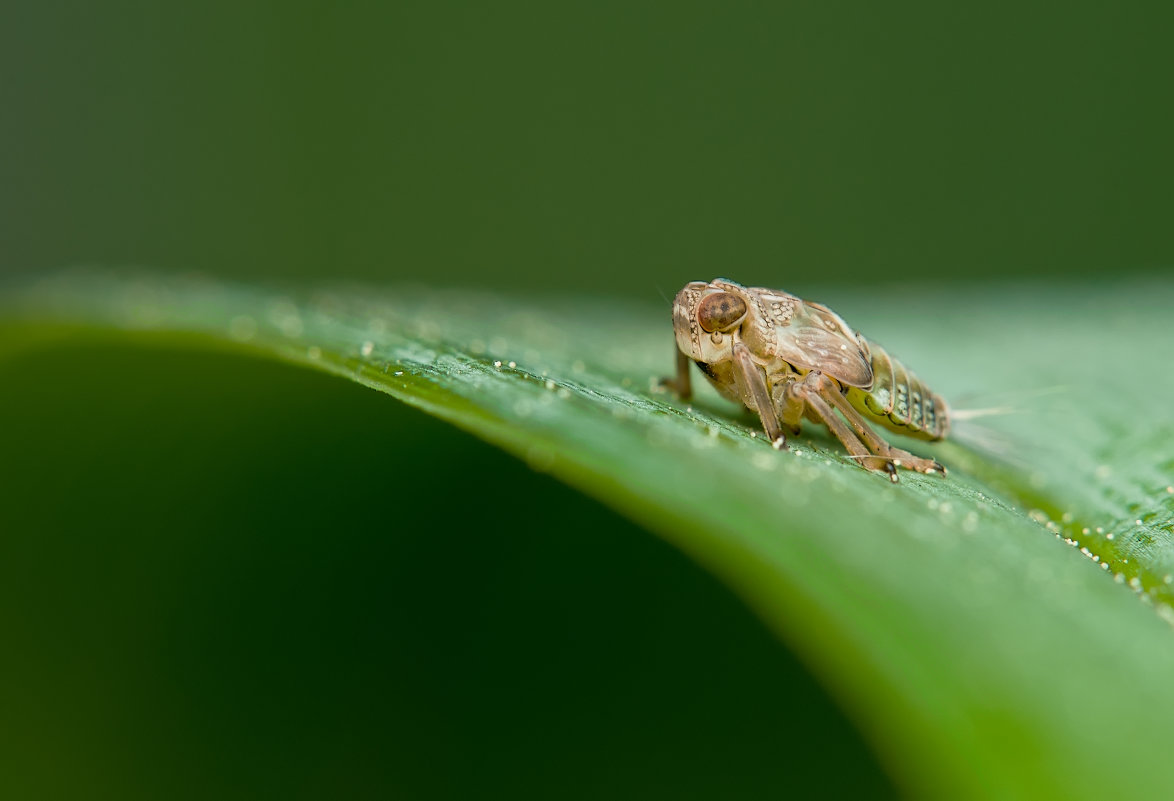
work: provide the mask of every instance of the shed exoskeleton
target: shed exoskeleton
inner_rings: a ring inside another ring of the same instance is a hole
[[[950,427],[947,403],[886,351],[850,328],[838,314],[820,304],[804,300],[780,290],[744,287],[724,278],[707,282],[691,282],[678,292],[672,307],[678,353],[676,378],[666,383],[686,400],[691,394],[689,362],[694,361],[720,394],[758,413],[767,437],[777,449],[786,448],[785,429],[797,434],[803,416],[827,427],[864,468],[887,473],[896,483],[898,466],[926,473],[946,473],[942,464],[889,445],[870,427],[870,423],[909,437],[932,441],[944,439]]]

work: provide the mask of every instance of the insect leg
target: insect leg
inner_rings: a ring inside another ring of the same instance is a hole
[[[853,457],[860,460],[862,465],[868,469],[887,472],[892,480],[896,482],[896,473],[891,464],[871,453],[841,418],[836,415],[832,408],[822,396],[826,387],[832,384],[818,371],[812,371],[801,381],[794,382],[787,387],[787,391],[795,394],[805,402],[808,410],[836,436]]]
[[[857,436],[873,454],[892,460],[891,464],[902,466],[921,472],[940,472],[945,475],[945,468],[935,460],[919,457],[889,444],[873,431],[858,411],[851,406],[833,383],[825,380],[818,389],[820,396],[841,413],[854,430]]]
[[[659,385],[673,392],[682,400],[688,401],[692,395],[690,369],[691,359],[684,353],[676,348],[676,376],[672,378],[663,378],[658,381]]]
[[[734,363],[735,367],[734,376],[743,397],[751,398],[762,422],[766,435],[776,449],[784,449],[786,441],[767,387],[762,369],[754,362],[747,347],[741,342],[735,342],[733,348]]]
[[[788,374],[772,387],[772,398],[778,415],[782,425],[796,435],[800,433],[800,425],[805,409],[805,402],[794,392],[789,391],[791,385],[799,379],[794,374]]]

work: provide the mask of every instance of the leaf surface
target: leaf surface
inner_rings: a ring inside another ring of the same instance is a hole
[[[689,405],[653,390],[655,378],[671,371],[673,352],[668,310],[600,299],[529,302],[466,293],[349,289],[300,295],[207,282],[69,275],[6,295],[1,351],[52,338],[100,332],[180,346],[241,349],[335,374],[394,396],[502,447],[631,516],[720,576],[801,656],[844,705],[908,793],[922,798],[1094,798],[1129,790],[1174,792],[1174,764],[1166,757],[1174,705],[1173,587],[1174,429],[1167,406],[1174,393],[1174,344],[1166,320],[1174,289],[1163,284],[1057,290],[1046,287],[817,297],[905,361],[946,399],[1017,408],[982,421],[1007,448],[1002,456],[968,443],[963,423],[956,443],[910,446],[950,465],[949,478],[904,473],[897,487],[849,462],[838,445],[809,426],[788,452],[773,451],[750,419],[706,389]]]

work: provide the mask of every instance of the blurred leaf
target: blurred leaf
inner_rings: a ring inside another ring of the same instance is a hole
[[[1174,292],[1165,285],[1118,288],[984,290],[821,298],[912,365],[950,400],[972,394],[1021,411],[989,422],[1010,448],[1004,458],[953,443],[934,453],[953,468],[949,479],[904,474],[898,487],[848,462],[836,446],[816,431],[779,454],[756,436],[753,422],[707,393],[690,407],[651,391],[652,380],[673,366],[667,311],[579,299],[527,304],[487,296],[414,290],[382,295],[358,288],[303,297],[195,281],[117,280],[73,275],[8,296],[7,347],[21,347],[31,340],[99,331],[184,346],[242,349],[331,372],[392,395],[489,440],[627,513],[705,565],[744,598],[798,652],[845,706],[909,794],[928,798],[1095,798],[1122,791],[1170,792],[1174,787],[1165,734],[1174,716],[1174,633],[1170,629],[1174,463],[1168,400],[1174,393],[1172,341],[1165,320]],[[524,514],[524,497],[501,501]]]

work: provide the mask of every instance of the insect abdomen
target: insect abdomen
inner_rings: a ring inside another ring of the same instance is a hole
[[[930,389],[911,371],[881,347],[869,341],[874,379],[870,390],[851,389],[847,397],[854,407],[891,431],[920,439],[937,440],[944,438],[949,430],[949,410],[944,400]]]

